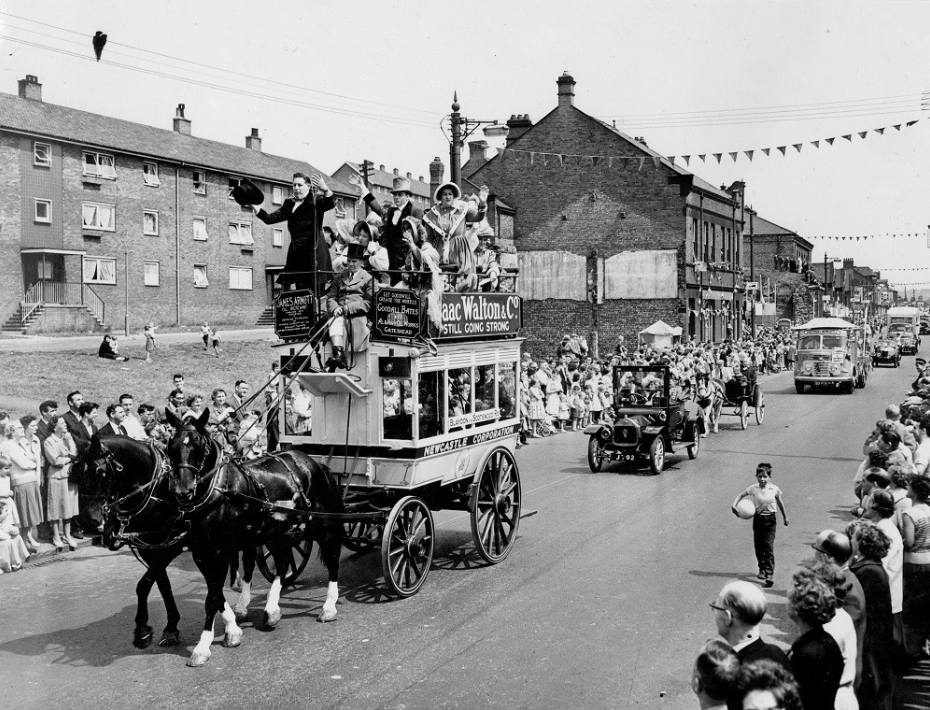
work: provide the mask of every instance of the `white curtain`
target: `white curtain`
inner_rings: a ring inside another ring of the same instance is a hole
[[[84,227],[93,227],[97,225],[97,213],[98,209],[97,205],[88,204],[84,204],[82,210],[82,219]]]
[[[207,240],[208,238],[206,227],[206,220],[201,218],[195,218],[193,221],[193,238],[196,240]]]
[[[200,287],[205,287],[209,285],[207,277],[206,268],[199,266],[194,266],[194,285]]]

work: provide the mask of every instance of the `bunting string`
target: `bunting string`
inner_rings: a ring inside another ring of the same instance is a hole
[[[864,235],[847,235],[843,236],[837,235],[803,235],[805,239],[831,240],[838,241],[858,241],[874,239],[916,238],[926,238],[930,237],[930,232],[926,230],[920,232],[898,233],[876,233]]]
[[[518,162],[524,162],[531,166],[552,167],[584,167],[595,168],[602,165],[607,168],[625,170],[628,166],[640,172],[650,159],[656,169],[665,161],[674,165],[679,158],[688,166],[693,158],[707,164],[710,157],[720,165],[725,154],[734,164],[743,156],[750,162],[760,153],[769,158],[772,154],[773,148],[768,147],[749,150],[712,152],[664,157],[658,155],[645,157],[641,153],[615,156],[570,154],[507,148],[501,150],[499,156],[503,161],[508,159]],[[884,135],[892,129],[896,132],[912,127],[924,119],[920,118],[900,123],[838,136],[850,142],[865,140],[871,134]],[[819,151],[822,143],[832,147],[838,135],[815,140],[774,146],[775,154],[783,157],[802,153],[802,148],[808,145]],[[789,148],[794,149],[789,154]]]

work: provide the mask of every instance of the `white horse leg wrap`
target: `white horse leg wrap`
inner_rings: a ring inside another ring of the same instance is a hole
[[[279,607],[279,601],[281,589],[282,586],[280,577],[276,577],[273,582],[267,596],[265,610],[267,612],[277,611]]]
[[[235,613],[227,601],[224,605],[224,609],[221,616],[223,620],[226,634],[230,634],[232,632],[239,632],[241,631],[238,626],[235,619]]]
[[[328,587],[327,597],[322,609],[327,612],[336,613],[336,606],[339,596],[337,582],[330,582]]]
[[[243,581],[241,582],[242,588],[235,606],[235,611],[241,614],[246,613],[249,605],[251,601],[251,597],[250,593],[251,583]]]

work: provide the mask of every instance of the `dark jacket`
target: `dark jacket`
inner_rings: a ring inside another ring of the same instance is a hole
[[[108,423],[106,424],[97,431],[98,436],[103,437],[108,437],[120,435],[123,436],[127,435],[122,426],[119,426],[120,431],[118,431],[114,428],[113,423],[108,421]]]
[[[387,249],[389,260],[389,270],[398,271],[404,268],[408,249],[402,238],[402,230],[403,220],[409,216],[419,220],[423,219],[423,210],[409,201],[400,210],[395,206],[391,206],[386,209],[382,208],[372,194],[365,195],[364,202],[383,219],[383,229],[380,244]],[[391,280],[395,280],[397,275],[392,275]]]
[[[894,647],[893,620],[891,605],[890,587],[887,574],[880,562],[861,559],[850,563],[850,569],[860,582],[865,596],[866,628],[863,644],[863,663],[861,680],[857,693],[863,706],[874,707],[884,707],[883,703],[890,703],[893,677],[892,662],[892,655]]]
[[[290,237],[290,242],[284,272],[312,272],[314,267],[313,258],[314,244],[316,249],[318,271],[333,271],[329,248],[326,244],[321,232],[324,214],[335,206],[334,198],[320,195],[314,200],[308,196],[296,209],[294,199],[287,198],[279,209],[269,214],[263,209],[258,212],[257,217],[266,224],[273,224],[286,221]],[[320,276],[320,284],[325,283],[330,277],[325,274]],[[312,274],[308,274],[306,279],[312,283]]]
[[[70,410],[63,415],[66,422],[67,428],[75,443],[79,455],[83,454],[89,447],[91,442],[91,435],[87,431],[79,417]],[[94,435],[98,431],[96,425],[92,425]]]
[[[805,710],[829,710],[834,708],[836,695],[844,667],[842,654],[836,641],[821,625],[802,635],[792,646],[790,659],[791,669],[799,686],[802,703]]]
[[[759,660],[770,660],[789,670],[790,666],[788,655],[778,646],[764,642],[760,637],[751,643],[737,651],[738,658],[742,664],[746,664],[755,662]]]
[[[342,307],[347,317],[366,315],[370,310],[373,292],[373,283],[371,275],[362,269],[352,274],[346,270],[336,274],[329,286],[324,303],[325,312],[331,313],[338,307]]]

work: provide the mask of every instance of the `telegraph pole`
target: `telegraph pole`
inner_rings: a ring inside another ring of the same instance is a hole
[[[360,165],[361,175],[363,183],[370,192],[370,175],[373,168],[373,163],[364,158]],[[369,204],[364,202],[366,215],[370,212]]]

